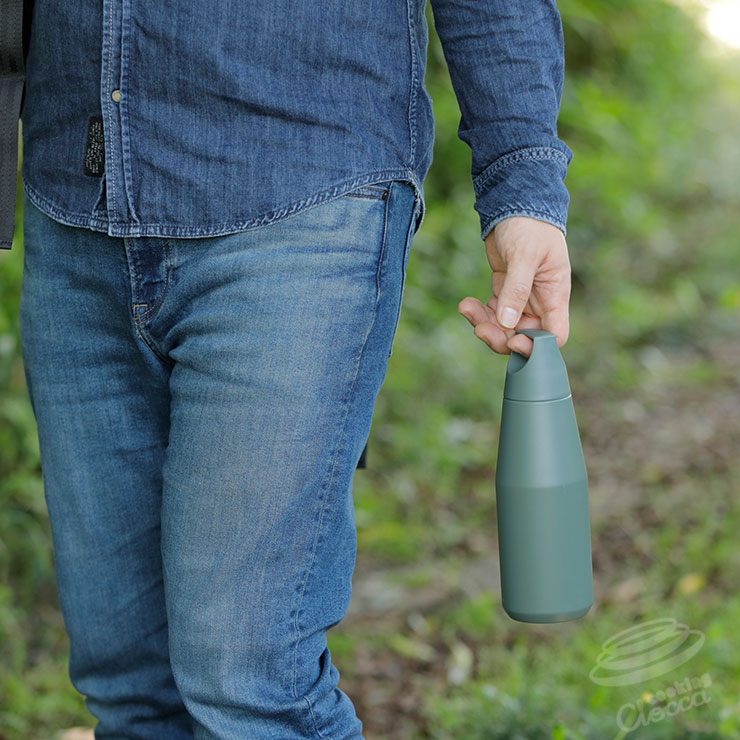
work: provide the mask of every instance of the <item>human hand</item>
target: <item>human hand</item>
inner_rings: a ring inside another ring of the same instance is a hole
[[[550,223],[527,217],[514,216],[500,221],[485,239],[486,254],[492,270],[492,298],[484,305],[476,298],[469,296],[459,301],[458,310],[474,326],[474,334],[498,353],[509,354],[512,349],[529,358],[533,344],[527,336],[514,334],[517,329],[528,328],[543,329],[555,334],[560,348],[566,343],[569,332],[569,303],[571,287],[571,270],[565,237],[560,229]]]

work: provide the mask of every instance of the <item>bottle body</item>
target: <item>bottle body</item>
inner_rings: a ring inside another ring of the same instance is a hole
[[[587,613],[593,603],[593,588],[587,474],[571,396],[565,398],[543,401],[520,401],[504,397],[496,474],[496,494],[502,598],[505,611],[516,621],[547,623],[576,619]]]

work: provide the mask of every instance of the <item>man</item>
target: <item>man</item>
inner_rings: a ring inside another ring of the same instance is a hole
[[[424,217],[423,180],[432,161],[432,104],[423,86],[428,34],[422,0],[224,2],[164,4],[133,0],[37,2],[34,12],[23,108],[24,268],[20,321],[24,368],[38,428],[61,606],[70,640],[70,677],[98,721],[96,738],[148,740],[252,738],[359,740],[363,726],[338,684],[325,633],[344,616],[349,602],[356,546],[351,487],[395,336],[410,245]],[[496,352],[529,351],[530,339],[514,335],[514,327],[543,327],[565,342],[568,330],[569,266],[564,236],[568,196],[562,181],[572,154],[555,132],[564,69],[560,18],[553,0],[432,0],[432,9],[462,113],[459,136],[471,146],[475,203],[493,277],[493,297],[485,306],[470,296],[457,306]]]

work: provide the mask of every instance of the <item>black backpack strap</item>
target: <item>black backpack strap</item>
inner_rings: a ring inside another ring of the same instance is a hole
[[[25,61],[28,50],[33,5],[32,1],[16,0],[0,0],[0,248],[11,249],[13,239],[18,163],[18,145],[19,131],[18,122],[25,95]]]

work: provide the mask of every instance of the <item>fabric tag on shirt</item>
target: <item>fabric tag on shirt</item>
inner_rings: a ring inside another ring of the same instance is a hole
[[[102,117],[89,117],[87,136],[87,140],[84,158],[84,174],[91,176],[101,176],[104,172],[104,136],[103,121]]]

